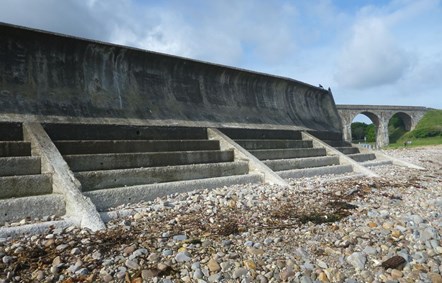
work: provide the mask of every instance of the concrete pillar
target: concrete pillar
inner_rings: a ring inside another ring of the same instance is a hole
[[[353,113],[344,110],[340,110],[338,111],[341,118],[342,127],[343,137],[344,140],[350,142],[352,141],[351,125],[353,117],[352,118]]]
[[[388,125],[389,120],[384,117],[384,115],[380,114],[383,116],[379,116],[379,123],[376,130],[376,146],[377,148],[381,148],[386,146],[389,144],[389,140]]]

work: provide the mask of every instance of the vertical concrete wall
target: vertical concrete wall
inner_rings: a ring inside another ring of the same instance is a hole
[[[103,121],[114,119],[124,119],[129,123],[137,119],[162,124],[200,126],[242,126],[246,124],[256,125],[294,126],[320,130],[341,131],[341,124],[332,95],[325,90],[294,80],[268,75],[146,51],[32,30],[4,24],[0,24],[0,113],[7,121],[7,115],[18,117],[29,115],[41,122],[58,121],[64,118],[70,121],[76,121],[81,118],[99,118]]]

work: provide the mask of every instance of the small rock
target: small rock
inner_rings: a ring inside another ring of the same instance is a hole
[[[153,270],[149,269],[147,270],[142,270],[141,275],[144,280],[146,280],[157,276],[158,274],[159,273]]]
[[[187,236],[185,235],[175,235],[174,237],[173,235],[173,240],[178,241],[183,241],[187,239]]]
[[[191,259],[188,254],[188,252],[180,252],[175,256],[175,260],[178,262],[186,262],[191,260]]]
[[[81,250],[78,248],[73,248],[70,253],[73,255],[77,255],[81,253]]]
[[[431,281],[431,283],[442,283],[442,276],[440,274],[436,273],[428,273],[428,277]]]
[[[252,260],[244,260],[244,262],[243,262],[245,267],[251,270],[256,270],[256,265],[254,261]]]
[[[401,232],[398,230],[394,230],[393,232],[392,230],[391,236],[395,238],[399,238],[401,236]]]
[[[391,268],[392,269],[397,269],[402,266],[406,263],[406,260],[402,257],[397,255],[390,258],[382,263],[382,267],[385,269]]]
[[[393,279],[398,279],[402,277],[403,275],[404,274],[400,271],[396,269],[394,269],[391,271],[391,275]]]
[[[317,279],[322,282],[329,282],[328,278],[325,272],[321,272],[318,276]]]
[[[67,244],[61,244],[57,246],[56,249],[57,251],[61,251],[65,250],[68,246]]]
[[[237,278],[241,278],[242,276],[246,275],[248,271],[244,268],[237,268],[233,273],[232,277],[235,279]]]
[[[215,272],[215,273],[221,270],[221,268],[219,264],[218,264],[216,260],[212,259],[211,258],[207,264],[207,266],[211,272]]]
[[[128,260],[130,259],[126,260],[125,265],[126,266],[130,269],[136,270],[140,268],[139,264],[136,261],[132,260]]]
[[[352,265],[355,269],[362,270],[363,270],[366,262],[366,257],[363,253],[359,252],[355,252],[348,256],[347,258],[347,262]]]
[[[3,263],[8,264],[12,261],[12,257],[10,256],[5,255],[2,259]]]
[[[58,256],[53,259],[52,266],[56,266],[60,264],[61,262],[61,258]]]

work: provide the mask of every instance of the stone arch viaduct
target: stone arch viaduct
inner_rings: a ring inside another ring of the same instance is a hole
[[[351,125],[354,118],[359,114],[365,115],[372,121],[376,128],[376,147],[380,148],[389,144],[388,124],[393,115],[397,114],[403,121],[407,131],[413,130],[419,121],[430,108],[415,106],[400,106],[378,105],[337,105],[337,109],[342,121],[342,125],[343,137],[345,140],[350,142],[352,140]]]

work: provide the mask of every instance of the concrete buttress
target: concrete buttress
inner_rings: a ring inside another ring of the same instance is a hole
[[[52,174],[53,186],[53,192],[64,195],[66,206],[66,216],[71,217],[76,224],[84,228],[88,228],[94,231],[104,229],[105,225],[91,200],[83,195],[81,191],[81,185],[72,172],[60,153],[43,128],[40,123],[24,122],[23,129],[24,139],[30,142],[32,147],[33,155],[37,155],[41,157],[42,173],[48,173]]]

